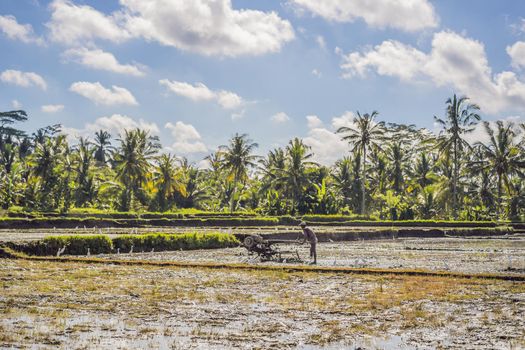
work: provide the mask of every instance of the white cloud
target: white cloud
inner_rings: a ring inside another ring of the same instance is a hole
[[[291,3],[295,5],[297,9],[303,12],[308,11],[329,21],[344,22],[352,22],[359,18],[365,21],[369,26],[379,28],[391,27],[407,31],[416,31],[428,28],[435,28],[438,24],[438,18],[431,3],[427,0],[398,0],[394,1],[390,0],[325,0],[321,1],[317,0],[290,0]]]
[[[191,1],[177,0],[120,0],[128,10],[127,27],[134,35],[143,37],[148,40],[153,40],[165,45],[205,55],[233,56],[246,55],[258,55],[271,52],[278,52],[284,44],[294,38],[294,32],[291,23],[279,17],[276,12],[265,12],[254,10],[236,10],[232,8],[231,0],[195,0]]]
[[[306,116],[308,127],[308,135],[303,139],[305,144],[311,147],[314,154],[314,160],[319,163],[327,166],[332,165],[337,160],[341,158],[348,153],[350,149],[347,142],[341,140],[342,135],[334,133],[339,127],[353,122],[353,113],[349,112],[345,112],[342,116],[332,118],[331,127],[324,127],[323,123],[316,115]]]
[[[344,126],[349,127],[353,125],[354,123],[355,115],[354,113],[349,111],[345,111],[341,116],[332,118],[332,128],[335,130],[339,129],[339,128]]]
[[[223,108],[228,109],[234,109],[240,107],[243,102],[242,98],[236,94],[232,92],[226,91],[221,90],[216,93],[217,97],[217,101]]]
[[[379,75],[396,76],[403,80],[409,80],[414,78],[414,76],[420,73],[421,66],[424,65],[427,58],[425,54],[412,47],[403,44],[396,41],[386,41],[365,53],[353,52],[344,57],[344,62],[341,67],[344,71],[343,77],[348,78],[358,75],[364,77],[371,67],[375,68]]]
[[[114,114],[110,116],[99,117],[93,123],[86,123],[84,127],[80,129],[65,127],[62,128],[62,132],[67,135],[72,140],[80,136],[93,138],[95,133],[99,130],[106,130],[115,138],[122,134],[125,130],[129,130],[138,128],[146,130],[154,135],[158,135],[160,131],[156,123],[152,122],[148,122],[142,119],[137,120],[125,115]]]
[[[322,77],[322,73],[318,70],[317,69],[313,69],[311,73],[317,77],[320,78]]]
[[[311,129],[315,128],[319,128],[323,126],[323,123],[318,116],[314,115],[308,115],[307,117],[306,115],[307,125],[309,129]]]
[[[23,72],[16,70],[5,70],[0,76],[0,80],[4,82],[24,87],[37,86],[43,90],[47,90],[47,85],[44,79],[39,75],[33,72]]]
[[[521,67],[525,67],[525,42],[521,41],[517,41],[514,45],[506,47],[507,54],[508,53],[511,58],[511,62],[513,67],[517,68]]]
[[[39,45],[43,45],[45,43],[42,39],[35,36],[32,26],[29,24],[19,24],[14,16],[9,15],[3,16],[0,15],[0,30],[9,38],[13,40],[19,40],[25,43],[35,43]]]
[[[122,8],[108,15],[86,5],[76,5],[68,0],[54,0],[50,6],[52,13],[51,19],[47,24],[52,40],[72,45],[98,39],[120,42],[133,38],[141,38],[199,54],[224,56],[257,55],[273,52],[278,52],[285,43],[294,39],[294,32],[290,22],[279,17],[276,12],[265,12],[254,10],[236,10],[232,8],[231,0],[120,0]]]
[[[239,112],[233,113],[231,114],[231,118],[232,120],[236,120],[244,118],[246,110],[244,109],[243,109]]]
[[[160,84],[167,87],[171,91],[178,95],[198,102],[201,101],[214,101],[226,109],[235,109],[241,106],[244,102],[242,98],[236,94],[232,92],[224,90],[216,90],[218,91],[210,90],[204,83],[197,83],[194,85],[185,82],[171,81],[164,79],[159,81]]]
[[[493,74],[488,62],[483,43],[449,31],[443,31],[433,35],[432,50],[427,54],[407,45],[394,41],[386,41],[362,53],[354,52],[343,57],[342,69],[344,77],[365,76],[369,70],[374,70],[380,75],[393,76],[405,81],[412,81],[429,80],[440,86],[450,86],[461,93],[470,97],[472,101],[479,104],[483,110],[489,113],[497,113],[507,109],[516,109],[523,110],[525,106],[525,83],[519,79],[514,72],[504,71],[498,74]]]
[[[521,32],[525,33],[525,18],[520,18],[518,22],[516,23],[511,23],[509,26],[511,30],[512,30],[514,34],[520,34]]]
[[[59,104],[57,105],[44,105],[41,107],[41,111],[45,113],[54,113],[62,111],[64,109],[64,105]]]
[[[465,140],[472,144],[479,142],[487,144],[490,142],[490,136],[488,135],[482,122],[479,122],[474,128],[472,132],[464,135]],[[515,125],[525,122],[525,119],[519,116],[510,116],[501,119],[506,126],[508,123],[512,123]],[[489,121],[489,125],[495,130],[497,129],[496,121]]]
[[[289,116],[285,113],[284,112],[280,112],[278,113],[277,113],[270,118],[272,122],[277,123],[284,123],[289,121],[290,120]]]
[[[320,48],[324,50],[326,50],[327,47],[326,42],[323,36],[319,35],[317,36],[316,37],[316,41]]]
[[[97,104],[110,105],[139,105],[131,92],[124,88],[116,86],[112,86],[111,89],[107,89],[98,82],[93,83],[89,82],[75,82],[70,87],[70,91],[74,92],[92,101]]]
[[[102,39],[114,42],[122,42],[132,37],[123,26],[123,13],[115,13],[108,16],[87,5],[76,5],[68,0],[55,0],[49,6],[52,12],[51,19],[46,25],[50,31],[50,36],[52,40],[70,45],[74,45],[97,39]]]
[[[18,110],[22,109],[23,106],[22,103],[15,99],[16,100],[12,100],[12,108],[16,110]]]
[[[190,124],[186,124],[178,120],[175,124],[168,122],[165,126],[165,128],[170,130],[173,137],[174,141],[170,147],[167,147],[167,150],[176,154],[180,154],[203,153],[209,151],[205,144],[201,140],[201,136],[194,126]]]
[[[144,76],[144,72],[139,65],[133,64],[120,64],[113,54],[99,49],[77,48],[66,50],[62,55],[66,60],[70,60],[91,68],[99,70],[103,70],[117,73],[135,76]]]

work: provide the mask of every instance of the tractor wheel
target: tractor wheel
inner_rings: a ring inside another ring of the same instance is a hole
[[[250,249],[255,246],[256,243],[254,237],[252,236],[248,236],[244,238],[243,245],[248,249]]]

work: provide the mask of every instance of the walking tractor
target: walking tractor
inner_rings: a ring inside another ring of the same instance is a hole
[[[298,244],[299,240],[288,240],[266,239],[259,235],[249,235],[244,238],[242,245],[248,250],[249,255],[256,255],[262,261],[289,262],[302,262],[297,249],[293,250],[281,250],[278,245],[285,244]],[[284,256],[288,255],[288,257]]]

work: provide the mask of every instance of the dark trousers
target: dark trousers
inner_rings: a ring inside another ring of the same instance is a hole
[[[312,257],[316,258],[316,244],[318,243],[314,242],[310,242],[310,257]]]

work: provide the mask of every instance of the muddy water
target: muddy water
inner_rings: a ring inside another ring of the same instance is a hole
[[[525,274],[525,238],[503,239],[469,239],[444,238],[440,239],[404,239],[381,241],[318,243],[318,265],[325,266],[372,267],[381,268],[412,268],[470,273],[494,273]],[[108,255],[102,256],[109,258],[184,261],[215,262],[247,262],[257,264],[277,264],[273,262],[262,262],[255,256],[249,255],[244,248],[227,248],[229,249],[189,251],[137,253],[130,254]],[[277,248],[288,253],[283,253],[283,258],[289,258],[289,263],[296,264],[296,253],[304,263],[309,262],[309,246],[289,245],[282,245]]]
[[[306,273],[289,273],[102,265],[2,260],[0,266],[0,348],[69,349],[293,349],[397,349],[469,348],[482,349],[518,349],[525,347],[525,285],[511,282],[460,280],[448,278],[360,276]]]

